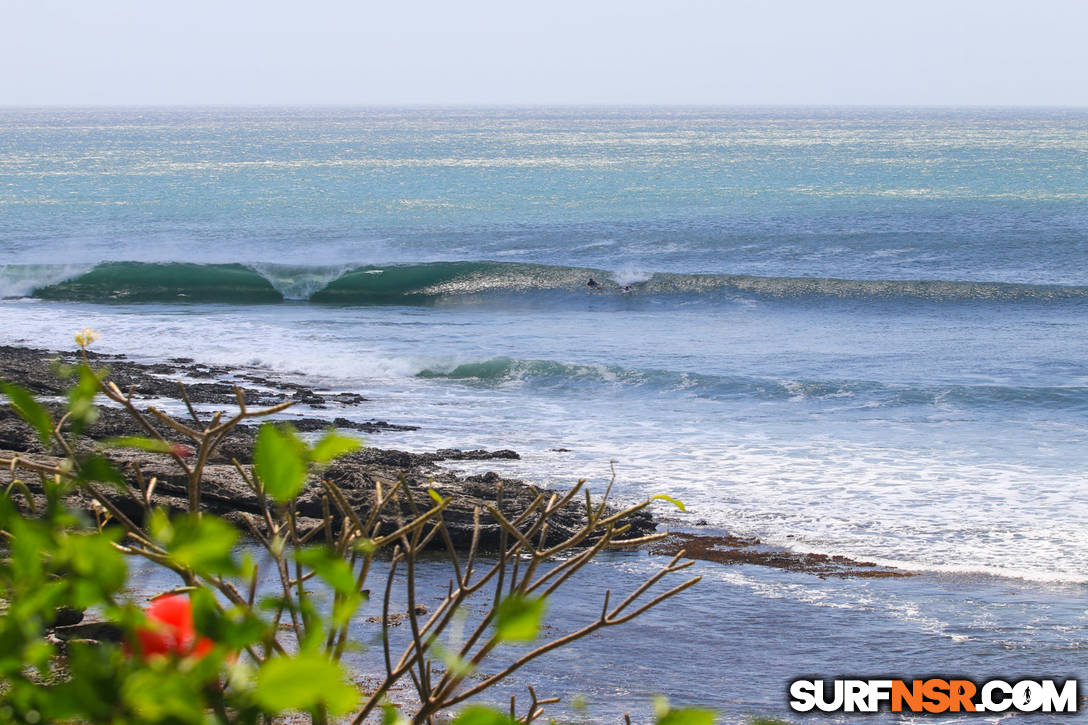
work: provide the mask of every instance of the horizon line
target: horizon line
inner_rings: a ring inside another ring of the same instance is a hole
[[[371,103],[337,102],[282,102],[227,103],[207,102],[169,102],[79,103],[57,102],[21,104],[0,103],[0,110],[77,109],[269,109],[273,108],[352,109],[637,109],[832,109],[939,110],[1088,110],[1088,104],[967,103],[962,104],[940,103],[690,103],[685,102],[649,103],[622,102],[614,103],[544,102],[375,102]]]

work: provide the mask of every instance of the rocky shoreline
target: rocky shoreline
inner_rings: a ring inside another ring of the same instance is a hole
[[[495,503],[501,487],[503,513],[511,519],[530,505],[542,489],[519,480],[501,477],[494,471],[465,477],[437,466],[444,461],[518,459],[519,455],[510,449],[497,451],[445,449],[423,454],[369,446],[336,461],[320,472],[322,478],[336,482],[356,511],[368,512],[374,503],[375,481],[393,482],[403,478],[412,503],[401,501],[401,509],[391,506],[383,514],[383,530],[397,529],[397,515],[407,515],[413,504],[423,511],[433,505],[427,490],[433,489],[452,500],[444,515],[454,545],[467,547],[472,539],[475,508]],[[152,364],[137,363],[116,356],[89,355],[91,365],[109,369],[109,379],[131,396],[138,407],[184,405],[178,380],[185,382],[185,394],[193,405],[229,411],[236,408],[235,385],[240,389],[251,407],[297,402],[319,410],[354,407],[368,401],[356,393],[330,394],[253,370],[234,370],[178,359]],[[158,479],[151,503],[176,511],[187,510],[187,477],[169,456],[133,449],[104,448],[102,440],[144,434],[129,414],[120,408],[101,405],[99,419],[72,442],[77,453],[101,452],[121,470],[128,483],[135,488],[137,467],[145,480]],[[238,425],[215,450],[205,466],[201,498],[202,507],[245,529],[254,523],[261,526],[258,500],[233,463],[251,464],[258,425]],[[56,374],[56,365],[78,362],[75,354],[0,345],[0,379],[23,386],[56,411],[69,385]],[[16,454],[46,464],[58,462],[58,450],[44,450],[34,431],[6,405],[0,407],[0,458]],[[289,422],[302,432],[318,432],[334,427],[346,432],[379,433],[417,429],[380,420],[356,422],[334,414],[329,417],[290,417]],[[315,475],[295,504],[300,536],[319,525],[323,518],[320,484]],[[585,520],[584,503],[571,503],[551,519],[546,541],[554,544],[578,530]],[[652,534],[656,526],[649,512],[637,512],[627,520],[632,526],[625,539]],[[108,494],[122,512],[138,521],[144,514],[142,507],[125,492]],[[485,516],[481,523],[480,544],[484,549],[498,545],[500,526]],[[184,447],[188,443],[165,425],[151,419],[163,437]],[[27,476],[36,506],[45,502],[40,488]],[[73,504],[91,509],[90,500],[79,493],[73,495]]]
[[[335,429],[377,435],[386,431],[417,431],[417,426],[392,424],[376,418],[360,422],[335,413],[373,402],[355,392],[326,392],[259,369],[232,369],[181,358],[155,363],[136,363],[122,357],[87,353],[93,366],[109,368],[109,379],[131,394],[139,406],[182,406],[181,380],[190,403],[204,410],[232,410],[236,405],[235,386],[241,390],[248,405],[269,406],[287,402],[299,403],[323,415],[288,418],[303,433]],[[471,540],[475,508],[494,503],[501,486],[504,514],[511,516],[525,509],[543,489],[519,480],[501,477],[495,472],[464,476],[440,467],[441,462],[519,459],[516,451],[444,449],[423,454],[369,446],[331,464],[320,475],[337,483],[354,507],[365,512],[373,503],[374,481],[396,481],[403,476],[413,503],[422,510],[430,506],[429,488],[454,499],[444,515],[455,546],[467,546]],[[707,534],[687,522],[677,522],[666,539],[648,547],[652,554],[672,555],[683,548],[688,557],[728,565],[751,564],[828,577],[903,577],[913,573],[838,556],[810,554],[766,546],[758,540],[719,533]],[[102,440],[142,433],[129,415],[117,407],[100,406],[100,419],[73,442],[78,452],[105,452],[129,478],[137,465],[145,478],[158,477],[153,502],[179,512],[187,507],[186,478],[169,456],[128,449],[102,449]],[[205,473],[202,502],[206,509],[244,528],[259,519],[257,500],[232,463],[251,463],[257,425],[240,425],[226,437],[210,458]],[[69,385],[56,374],[56,363],[77,363],[77,354],[0,345],[0,380],[19,384],[58,410]],[[15,453],[46,463],[56,462],[57,451],[44,451],[33,430],[6,405],[0,406],[0,458]],[[315,479],[301,495],[297,508],[300,534],[318,525],[322,517],[320,488]],[[560,541],[584,523],[584,504],[572,503],[553,518],[548,541]],[[654,533],[659,525],[648,511],[630,516],[629,539]],[[125,514],[139,520],[144,511],[126,494],[116,493],[112,499]],[[481,530],[481,545],[494,548],[499,539],[499,525],[484,521]],[[158,425],[165,438],[183,443],[171,429]],[[385,527],[395,528],[397,511],[390,511]],[[90,508],[90,501],[76,493],[75,504]],[[30,479],[32,495],[40,499],[41,492]]]

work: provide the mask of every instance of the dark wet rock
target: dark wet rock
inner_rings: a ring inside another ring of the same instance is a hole
[[[888,578],[914,576],[914,573],[845,557],[799,552],[764,545],[758,538],[727,535],[711,536],[682,532],[673,532],[666,538],[650,546],[651,553],[673,556],[683,549],[685,557],[730,565],[741,564],[756,564],[790,571],[807,573],[822,577]]]
[[[65,394],[71,383],[57,375],[58,365],[74,365],[81,361],[77,353],[58,353],[37,349],[0,346],[0,379],[16,382],[37,395],[59,396]],[[88,357],[94,365],[108,368],[111,380],[123,390],[141,398],[179,398],[179,390],[176,378],[191,377],[191,367],[167,364],[140,364],[122,360],[115,356],[100,355],[88,352]],[[187,384],[186,390],[192,403],[231,404],[235,401],[234,386],[226,382]],[[253,404],[279,402],[286,397],[245,389],[247,400]]]
[[[291,397],[291,399],[298,403],[307,405],[314,408],[326,408],[326,399],[310,390],[302,390],[295,390]]]
[[[68,626],[77,624],[83,621],[85,613],[81,610],[68,607],[61,607],[56,610],[56,614],[54,622],[54,626]]]
[[[61,362],[70,364],[76,362],[74,355],[63,356],[43,350],[5,346],[0,346],[0,380],[15,382],[37,395],[55,396],[65,394],[69,385],[59,378],[55,371],[56,362]]]
[[[368,399],[359,394],[350,392],[343,392],[330,396],[331,399],[345,406],[351,406],[360,404],[367,401]]]
[[[392,449],[366,448],[353,454],[344,460],[352,460],[360,464],[376,465],[400,469],[409,469],[425,467],[434,462],[425,454],[418,454]]]
[[[54,636],[63,643],[77,640],[85,642],[107,642],[120,643],[123,637],[123,631],[118,625],[106,622],[89,622],[64,626],[58,626],[53,629]]]
[[[149,375],[143,365],[137,368],[130,365],[114,364],[109,366],[109,377],[121,390],[137,398],[165,398],[180,399],[180,389],[176,380]],[[193,404],[232,405],[236,403],[236,385],[226,382],[190,383],[184,385],[186,395]],[[282,395],[268,393],[249,388],[239,388],[243,394],[247,403],[253,405],[271,405],[281,402],[285,399]],[[158,375],[166,376],[178,375],[178,370],[171,368],[159,371],[151,371]]]
[[[257,426],[237,426],[227,435],[214,452],[210,459],[212,463],[229,462],[236,460],[243,463],[251,462],[257,435]]]
[[[441,449],[435,452],[421,453],[411,453],[394,449],[367,448],[354,455],[369,463],[405,468],[424,467],[441,461],[458,460],[513,460],[520,459],[519,454],[511,450],[499,450],[495,451],[477,450],[465,451],[457,449]]]
[[[499,459],[512,460],[520,460],[520,455],[513,450],[505,449],[493,451],[480,450],[480,449],[466,451],[455,449],[440,449],[433,454],[428,454],[434,457],[433,460],[495,460]]]
[[[342,417],[336,417],[332,421],[317,419],[302,419],[291,422],[298,431],[305,432],[321,431],[331,428],[338,428],[346,430],[353,430],[368,433],[374,433],[386,431],[393,431],[408,432],[418,430],[419,426],[401,425],[391,424],[385,421],[373,420],[362,422],[352,421]]]
[[[398,431],[407,432],[419,430],[419,426],[409,425],[390,424],[386,421],[378,420],[373,420],[361,423],[353,423],[342,418],[338,418],[333,421],[339,427],[343,427],[358,430],[363,432],[374,433],[384,431]],[[342,425],[342,423],[348,423],[348,425]]]
[[[389,626],[397,626],[409,620],[410,612],[400,612],[392,614],[385,618],[385,623]],[[428,610],[426,605],[418,604],[413,607],[412,612],[417,618],[427,614]],[[382,616],[372,616],[365,619],[366,622],[375,623],[380,623],[384,620]]]
[[[0,448],[22,452],[44,452],[39,439],[32,429],[5,406],[0,412]]]

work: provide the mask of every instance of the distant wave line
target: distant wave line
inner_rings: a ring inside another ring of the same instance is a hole
[[[626,388],[644,388],[657,392],[672,392],[715,399],[739,399],[824,401],[861,407],[940,406],[959,408],[1015,406],[1088,411],[1088,386],[1026,386],[991,384],[954,384],[900,385],[864,380],[799,380],[661,370],[639,370],[610,365],[575,364],[551,360],[527,360],[508,357],[494,358],[445,366],[430,366],[418,372],[415,377],[489,386],[521,384],[544,388],[560,388],[579,384],[610,385]]]
[[[448,261],[389,265],[301,265],[261,263],[200,264],[187,262],[104,262],[92,265],[0,265],[0,297],[21,297],[90,302],[162,302],[275,303],[290,300],[351,305],[427,305],[446,299],[465,299],[481,295],[543,293],[566,296],[630,294],[633,299],[734,299],[740,295],[776,299],[834,298],[859,299],[897,298],[938,301],[1050,302],[1068,300],[1088,300],[1088,286],[1077,286],[953,280],[874,280],[819,277],[782,277],[727,274],[695,274],[596,269],[512,262],[478,261]],[[591,277],[599,284],[586,287]]]

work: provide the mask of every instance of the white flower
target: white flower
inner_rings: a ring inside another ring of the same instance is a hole
[[[88,347],[99,338],[99,333],[90,328],[85,328],[75,335],[75,341],[79,347],[84,349]]]

